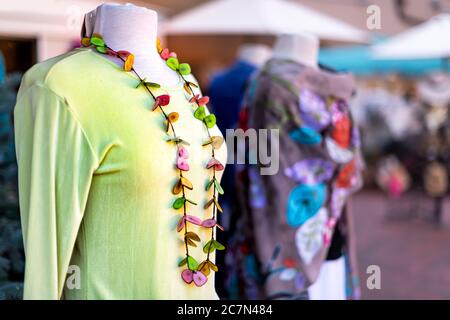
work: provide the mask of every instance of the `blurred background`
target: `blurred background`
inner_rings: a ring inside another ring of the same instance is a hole
[[[204,91],[208,93],[212,81],[234,66],[246,44],[271,47],[278,33],[297,30],[313,33],[321,39],[320,63],[327,68],[353,73],[357,77],[358,89],[351,104],[355,119],[361,128],[365,161],[365,188],[352,198],[363,299],[450,299],[450,199],[447,194],[450,165],[450,122],[448,111],[450,104],[450,0],[192,0],[150,0],[127,2],[157,10],[161,24],[159,31],[162,42],[189,62]],[[80,32],[84,14],[107,1],[91,0],[0,0],[0,299],[17,299],[21,297],[24,261],[17,192],[17,168],[15,162],[12,112],[22,74],[35,63],[66,52],[79,45]],[[380,266],[382,279],[380,290],[369,290],[365,284],[368,275],[365,270],[371,265]],[[281,21],[288,16],[296,21],[295,27]],[[108,1],[122,4],[126,1]]]

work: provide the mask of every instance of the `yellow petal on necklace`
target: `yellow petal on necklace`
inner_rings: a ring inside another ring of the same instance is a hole
[[[156,43],[158,53],[160,54],[163,50],[160,39],[158,37]]]
[[[176,112],[172,112],[168,115],[168,119],[173,123],[176,122],[179,118],[179,114]]]
[[[218,210],[219,211],[222,213],[223,213],[223,210],[219,204],[215,197],[213,199],[214,203]]]
[[[129,54],[126,59],[124,66],[124,70],[128,72],[132,70],[134,62],[134,56],[133,54]]]
[[[187,178],[183,177],[182,176],[180,180],[182,185],[191,190],[193,189],[193,185]]]
[[[182,190],[182,185],[181,180],[180,178],[174,186],[172,190],[172,191],[174,195],[178,195]]]
[[[89,47],[90,45],[90,38],[88,37],[83,37],[81,41],[81,44],[85,47]]]
[[[222,145],[224,142],[224,138],[220,136],[214,136],[211,138],[214,149],[219,149]]]

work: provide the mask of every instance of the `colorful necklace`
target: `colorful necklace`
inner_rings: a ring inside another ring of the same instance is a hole
[[[132,72],[138,77],[139,81],[136,88],[143,86],[153,99],[152,111],[159,110],[164,117],[166,132],[169,136],[168,142],[175,144],[177,155],[176,167],[178,179],[171,192],[177,197],[172,205],[173,209],[184,211],[177,225],[177,232],[184,232],[185,256],[177,265],[184,268],[181,274],[182,279],[188,284],[193,282],[197,287],[201,287],[207,282],[210,271],[218,272],[218,268],[210,259],[210,255],[216,250],[225,250],[224,246],[215,239],[215,227],[224,230],[217,222],[217,211],[223,212],[218,202],[218,194],[223,194],[224,192],[216,176],[216,172],[224,170],[224,166],[215,158],[215,150],[221,147],[224,142],[223,136],[212,136],[210,130],[216,123],[215,114],[206,114],[206,106],[209,101],[208,97],[195,94],[194,90],[198,85],[184,78],[192,72],[188,63],[180,63],[175,53],[170,51],[166,48],[162,50],[159,38],[157,42],[157,49],[162,59],[166,61],[167,66],[178,74],[183,81],[183,87],[189,96],[189,100],[196,108],[193,116],[203,123],[207,133],[207,140],[203,143],[204,147],[211,147],[211,158],[206,166],[206,170],[212,172],[211,178],[206,185],[206,191],[213,189],[213,196],[204,206],[205,210],[212,210],[211,218],[203,220],[187,213],[187,207],[198,205],[187,197],[187,190],[193,190],[193,185],[186,176],[190,169],[188,161],[189,155],[187,148],[190,144],[177,135],[174,124],[179,118],[179,114],[175,112],[167,113],[164,109],[170,102],[170,95],[166,94],[156,96],[152,91],[161,87],[158,83],[148,81],[140,76],[133,67],[134,61],[134,55],[128,51],[122,50],[116,51],[107,46],[101,35],[93,34],[91,38],[86,37],[82,38],[81,44],[86,47],[94,47],[100,53],[119,58],[123,63],[123,71]],[[190,224],[205,228],[211,229],[211,236],[203,247],[203,251],[206,255],[206,259],[199,263],[189,254],[189,247],[196,247],[201,240],[195,232],[189,230]]]

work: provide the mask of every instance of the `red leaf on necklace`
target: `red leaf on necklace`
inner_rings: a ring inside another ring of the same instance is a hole
[[[161,95],[156,98],[156,101],[157,99],[159,105],[162,106],[167,106],[170,102],[170,96],[168,95]]]
[[[209,103],[209,98],[208,96],[204,96],[198,100],[198,104],[201,105],[205,105]]]
[[[117,50],[117,55],[122,58],[125,59],[129,58],[128,57],[131,53],[125,50],[119,50],[118,52]]]
[[[204,96],[200,98],[200,94],[196,94],[196,95],[192,97],[189,101],[190,103],[194,103],[195,102],[200,106],[204,106],[209,103],[209,99],[210,100],[208,96]]]
[[[156,98],[153,105],[152,110],[153,112],[157,107],[162,106],[167,106],[170,102],[170,96],[168,95],[161,95],[157,97]]]
[[[178,57],[177,56],[175,52],[170,52],[168,48],[164,48],[161,52],[160,55],[162,59],[166,60],[172,57],[174,58]]]

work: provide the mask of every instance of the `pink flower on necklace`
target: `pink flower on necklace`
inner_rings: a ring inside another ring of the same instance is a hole
[[[160,55],[162,59],[167,60],[170,58],[176,58],[177,56],[175,52],[170,52],[168,48],[166,48],[161,51]]]
[[[197,94],[191,98],[189,102],[192,103],[196,102],[199,106],[203,106],[209,103],[209,99],[210,100],[208,96],[204,96],[200,98],[200,96],[201,95]]]
[[[190,168],[188,163],[187,160],[189,156],[187,149],[182,146],[180,146],[178,150],[177,168],[182,171],[189,171]]]
[[[198,271],[192,271],[188,269],[185,269],[182,273],[182,277],[183,281],[189,284],[193,282],[197,287],[201,287],[202,286],[206,283],[208,279],[202,272]]]
[[[189,156],[188,152],[186,148],[182,146],[180,146],[178,150],[178,157],[185,159],[188,159],[189,157]]]
[[[212,158],[208,163],[206,167],[209,169],[215,167],[213,168],[217,171],[221,171],[224,170],[224,166],[217,160],[218,159]]]

